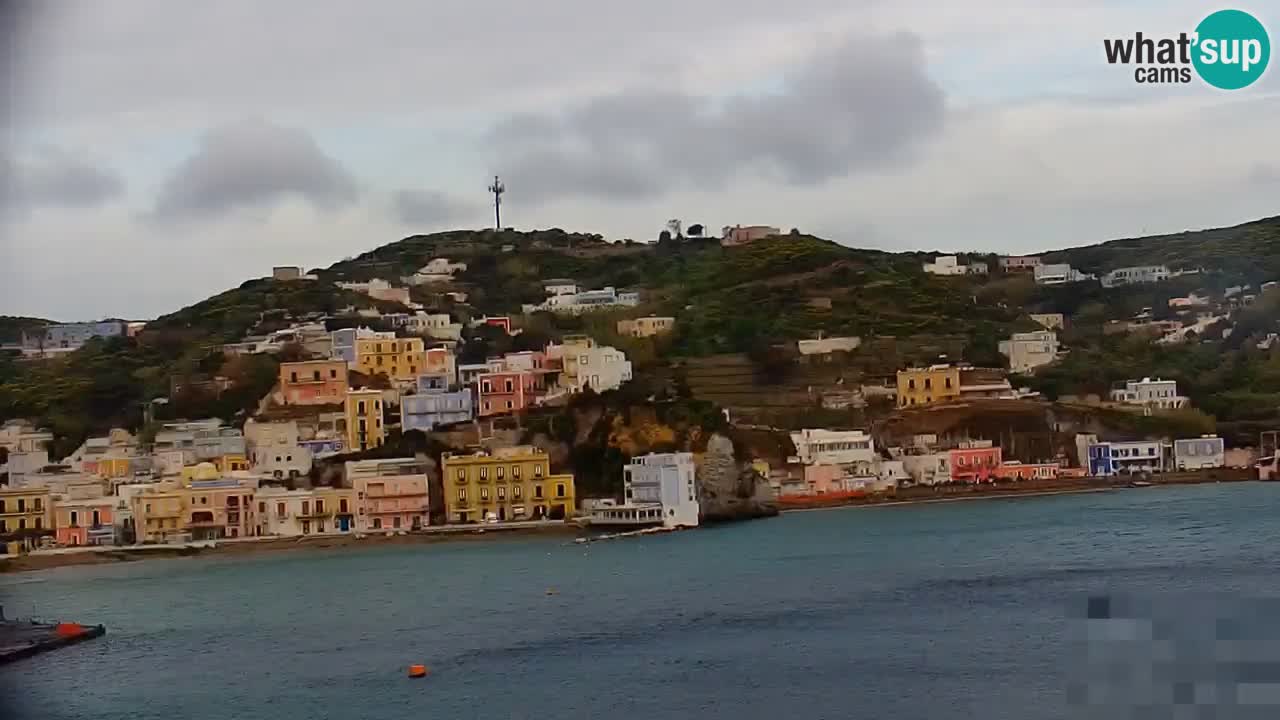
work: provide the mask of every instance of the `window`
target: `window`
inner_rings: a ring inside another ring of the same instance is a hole
[[[481,383],[481,391],[484,393],[488,393],[492,392],[492,387],[490,381],[484,379]]]
[[[26,500],[23,498],[19,498],[17,501],[17,512],[25,512],[26,508]]]
[[[534,464],[534,474],[535,478],[540,478],[543,474],[543,467],[540,463]]]
[[[505,391],[509,393],[514,391],[513,381],[509,379],[505,381]]]
[[[348,513],[348,500],[344,498],[339,500],[339,513]]]
[[[489,487],[480,487],[480,498],[483,502],[489,500]]]
[[[357,403],[357,414],[362,415],[366,414],[366,409],[364,400]]]
[[[297,381],[297,373],[295,372],[291,372],[290,375],[290,381],[296,383]]]
[[[534,486],[534,498],[539,499],[543,498],[542,486],[539,484]]]
[[[34,498],[34,511],[43,511],[43,498]]]
[[[382,529],[382,522],[381,518],[374,518],[372,522],[372,527],[375,529]]]
[[[316,381],[320,381],[321,379],[321,374],[319,370],[317,370],[313,372],[313,380]]]
[[[916,389],[915,388],[915,380],[913,379],[909,379],[908,382],[908,388],[912,390]]]
[[[265,502],[259,502],[258,505],[258,512],[261,513],[266,513]]]
[[[506,499],[506,490],[505,486],[498,486],[497,491],[497,500],[501,501]]]
[[[481,480],[488,480],[488,467],[481,467],[479,470],[479,476]]]
[[[336,379],[337,377],[337,373],[336,369],[330,369],[330,378],[332,379]]]
[[[924,383],[924,388],[927,389],[931,389],[932,385],[931,384],[931,379],[929,378],[925,378]]]
[[[559,483],[556,487],[556,497],[561,498],[565,498],[566,487],[564,483]]]
[[[512,488],[512,495],[513,499],[520,499],[522,496],[522,486],[518,485],[514,485]]]
[[[949,389],[952,388],[952,380],[949,376],[945,380],[945,388]]]
[[[461,481],[465,481],[466,477],[466,470],[463,468],[459,468],[456,473],[457,480]]]
[[[513,479],[520,479],[520,466],[514,464],[511,469],[512,471],[512,475]]]
[[[78,523],[78,513],[75,511],[70,511],[70,524],[72,527],[76,527]]]
[[[513,409],[513,403],[511,400],[507,400],[506,403],[506,409],[510,410]]]
[[[18,522],[18,527],[21,531],[21,529],[26,529],[26,522],[25,518],[20,518]]]
[[[467,492],[466,488],[458,488],[457,493],[457,498],[459,502],[465,502],[467,499]]]
[[[310,515],[310,501],[302,501],[302,515]]]

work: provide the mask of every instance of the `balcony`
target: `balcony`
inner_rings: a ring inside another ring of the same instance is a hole
[[[303,519],[322,519],[331,517],[335,514],[332,510],[326,509],[312,509],[311,511],[298,513],[297,517]]]
[[[369,494],[365,497],[370,500],[381,499],[392,499],[418,497],[422,497],[428,494],[425,489],[419,492],[405,493]]]
[[[369,509],[368,514],[373,515],[389,515],[411,513],[427,513],[429,509],[425,506],[420,507],[388,509],[370,510]]]

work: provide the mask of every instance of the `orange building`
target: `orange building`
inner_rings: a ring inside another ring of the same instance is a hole
[[[55,504],[55,537],[57,544],[64,546],[106,545],[114,544],[114,509],[117,498],[111,497],[99,497],[86,499],[60,499]]]
[[[962,442],[959,447],[948,452],[952,480],[960,482],[975,483],[992,482],[1002,463],[1002,451],[1000,447],[993,447],[991,441]]]
[[[300,405],[337,404],[344,402],[348,385],[348,367],[344,360],[315,360],[311,361],[281,363],[279,376],[280,398],[283,404]]]

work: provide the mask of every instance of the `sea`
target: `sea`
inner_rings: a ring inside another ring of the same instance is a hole
[[[1275,599],[1280,597],[1280,484],[1242,483],[790,513],[778,518],[582,545],[565,538],[530,538],[170,559],[58,569],[0,577],[5,614],[106,624],[106,637],[0,668],[0,700],[5,718],[187,719],[448,718],[720,718],[738,720],[791,718],[1006,719],[1136,717],[1280,718],[1280,692],[1268,696],[1265,667],[1231,665],[1252,652],[1280,656]],[[407,678],[411,663],[429,667],[426,679]]]

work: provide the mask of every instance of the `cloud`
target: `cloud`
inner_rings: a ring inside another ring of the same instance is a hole
[[[672,91],[634,91],[594,98],[560,114],[519,114],[496,127],[491,135],[513,194],[539,198],[580,195],[617,199],[653,196],[673,185],[702,188],[723,186],[740,175],[761,176],[787,185],[810,186],[861,171],[908,162],[913,148],[942,130],[946,115],[945,94],[927,74],[920,40],[909,33],[850,38],[815,54],[783,77],[776,92],[719,99]]]
[[[305,130],[284,127],[261,121],[244,121],[212,129],[205,135],[197,152],[176,168],[161,187],[154,214],[160,218],[210,218],[238,209],[268,206],[285,198],[302,198],[318,209],[335,209],[349,205],[357,199],[358,185],[346,168],[325,153]]]
[[[393,214],[401,223],[413,225],[441,226],[476,214],[477,208],[475,204],[463,201],[442,192],[416,189],[401,189],[393,194],[391,201]]]
[[[0,150],[0,210],[21,213],[37,208],[79,208],[96,207],[123,194],[126,184],[114,170],[91,163],[81,155],[59,148],[44,146],[16,158]]]

